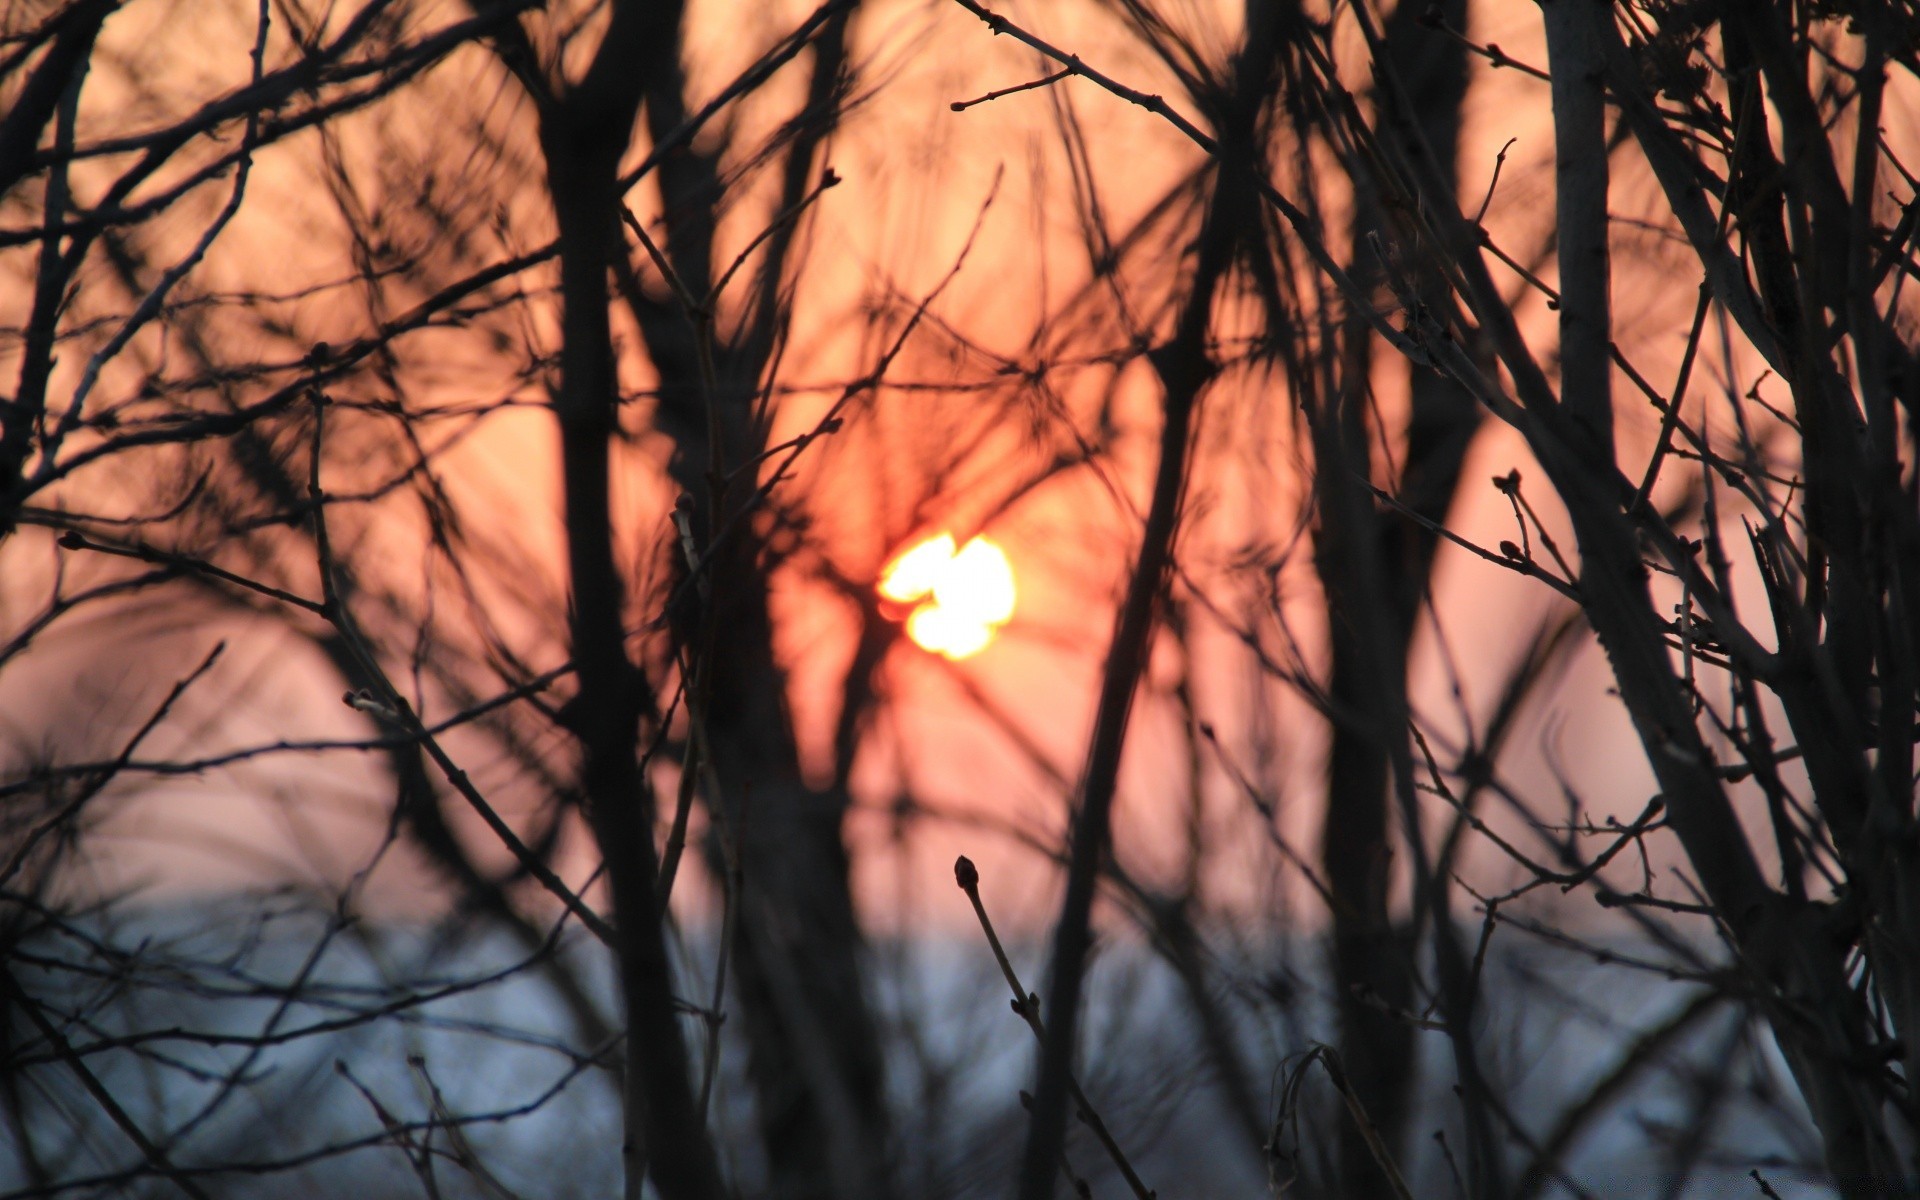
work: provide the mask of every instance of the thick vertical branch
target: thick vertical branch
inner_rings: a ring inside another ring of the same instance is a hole
[[[1342,392],[1334,412],[1310,416],[1315,443],[1316,564],[1328,601],[1333,723],[1320,858],[1331,901],[1332,959],[1345,1071],[1389,1148],[1400,1145],[1415,1077],[1414,1027],[1399,1014],[1410,1006],[1415,971],[1409,938],[1398,931],[1390,905],[1392,865],[1390,749],[1406,742],[1406,675],[1415,622],[1427,591],[1439,526],[1447,516],[1480,412],[1457,382],[1409,363],[1410,410],[1399,482],[1399,501],[1420,519],[1398,518],[1377,510],[1371,488],[1370,387],[1375,335],[1361,313],[1349,312],[1343,328]],[[1420,5],[1400,4],[1385,24],[1385,50],[1410,99],[1445,202],[1451,204],[1462,100],[1467,88],[1465,46],[1432,30]],[[1382,283],[1371,239],[1396,233],[1390,211],[1362,178],[1355,190],[1356,226],[1349,258],[1356,278],[1377,289]],[[1348,1187],[1386,1186],[1370,1144],[1356,1125],[1342,1126],[1341,1180]],[[1421,301],[1437,311],[1446,305],[1445,285],[1415,264]],[[1467,14],[1464,0],[1450,0],[1438,15],[1449,26],[1463,25]]]
[[[1200,393],[1215,372],[1207,347],[1214,295],[1233,257],[1235,231],[1253,223],[1248,187],[1231,168],[1222,168],[1201,237],[1197,271],[1171,341],[1150,355],[1164,386],[1163,421],[1154,486],[1141,544],[1107,657],[1086,767],[1071,828],[1067,887],[1055,935],[1040,1067],[1020,1180],[1021,1200],[1045,1200],[1052,1192],[1066,1130],[1066,1104],[1086,962],[1091,940],[1091,909],[1101,865],[1108,854],[1112,806],[1133,699],[1149,650],[1184,493],[1191,428]]]
[[[688,1056],[673,997],[647,785],[636,759],[636,738],[644,685],[626,653],[624,585],[614,556],[609,496],[609,453],[617,431],[617,385],[607,304],[609,269],[618,248],[618,166],[637,117],[644,80],[675,52],[678,13],[674,5],[617,4],[606,36],[584,78],[561,97],[541,102],[541,139],[558,228],[563,314],[560,382],[553,399],[560,427],[567,559],[571,589],[570,636],[579,680],[574,731],[581,743],[583,793],[606,867],[621,946],[619,973],[627,1016],[626,1128],[623,1149],[627,1197],[637,1200],[647,1173],[668,1200],[719,1197],[722,1191],[715,1155],[693,1099]]]
[[[68,283],[84,249],[74,246],[63,251],[57,229],[66,218],[70,195],[66,157],[72,153],[80,92],[89,65],[86,54],[111,5],[92,4],[75,8],[66,17],[56,41],[0,129],[0,196],[12,185],[8,175],[23,172],[47,115],[35,115],[36,93],[58,86],[48,105],[57,111],[54,146],[57,157],[48,172],[42,217],[46,232],[40,244],[32,307],[24,333],[18,384],[12,398],[0,398],[0,540],[10,533],[17,513],[15,496],[44,416],[60,314]]]
[[[1314,444],[1315,567],[1326,595],[1331,663],[1328,686],[1333,733],[1328,756],[1326,810],[1319,849],[1330,905],[1332,959],[1343,1059],[1349,1063],[1350,1079],[1389,1145],[1399,1143],[1414,1062],[1411,1025],[1399,1016],[1411,998],[1411,955],[1395,927],[1390,901],[1393,857],[1389,815],[1389,746],[1405,734],[1404,662],[1407,638],[1388,602],[1380,545],[1380,521],[1368,486],[1370,463],[1366,421],[1370,330],[1349,328],[1340,394],[1325,397],[1304,378],[1296,381]],[[1356,1126],[1342,1132],[1341,1181],[1352,1188],[1377,1176],[1371,1147]]]
[[[790,313],[789,266],[800,242],[790,221],[770,231],[755,267],[736,276],[723,298],[710,293],[730,267],[715,261],[713,240],[725,191],[715,151],[690,147],[666,155],[659,167],[667,258],[685,289],[710,310],[725,302],[730,330],[709,310],[690,320],[679,304],[652,300],[635,287],[628,298],[662,383],[658,425],[675,443],[669,469],[706,536],[727,527],[735,534],[713,549],[705,610],[678,631],[693,644],[707,646],[705,710],[720,805],[737,846],[742,884],[734,944],[737,1001],[772,1187],[782,1195],[813,1200],[870,1200],[890,1193],[886,1165],[890,1134],[883,1053],[864,987],[862,934],[853,902],[843,827],[850,800],[843,781],[818,790],[804,779],[789,708],[787,676],[775,653],[767,548],[746,513],[756,501],[751,472],[728,482],[766,449],[768,429],[758,410],[764,376]],[[855,3],[837,0],[816,10],[806,104],[792,120],[778,212],[793,212],[818,185],[817,152],[837,127],[849,85],[847,38]],[[681,76],[669,68],[648,85],[645,116],[657,142],[667,138],[687,119]],[[878,662],[870,653],[859,656],[845,683],[846,723],[860,720],[866,686],[855,674]],[[697,636],[694,624],[725,632],[714,639]]]
[[[0,196],[31,172],[40,135],[74,81],[85,74],[96,37],[108,16],[118,7],[118,0],[80,0],[51,22],[58,27],[52,38],[52,44],[13,101],[9,111],[0,120]],[[55,166],[56,171],[64,171],[64,164]]]
[[[1597,22],[1612,20],[1610,5],[1592,0],[1541,0],[1551,72],[1551,97],[1554,122],[1557,239],[1560,274],[1560,347],[1563,405],[1599,462],[1613,462],[1611,378],[1610,270],[1607,209],[1609,174],[1603,87],[1604,64]]]

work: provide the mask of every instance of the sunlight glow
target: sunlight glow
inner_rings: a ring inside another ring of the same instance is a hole
[[[879,590],[882,597],[902,603],[915,603],[932,593],[943,571],[949,568],[956,554],[956,544],[952,535],[944,533],[918,544],[894,560],[882,575]]]
[[[905,622],[907,635],[925,650],[956,660],[976,654],[991,642],[999,626],[1010,620],[1015,606],[1016,592],[1011,566],[1003,550],[984,537],[976,537],[957,550],[953,535],[945,533],[918,543],[893,560],[882,574],[878,591],[884,599],[913,607]]]

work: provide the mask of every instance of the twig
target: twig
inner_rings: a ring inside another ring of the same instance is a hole
[[[1033,81],[989,92],[971,100],[951,102],[950,110],[957,113],[978,105],[984,104],[1003,97],[1045,87],[1071,76],[1074,72],[1070,69],[1064,69],[1058,72]]]
[[[112,1093],[74,1052],[71,1044],[48,1019],[38,1003],[24,991],[9,969],[0,964],[0,982],[39,1033],[49,1042],[60,1059],[66,1062],[88,1092],[155,1169],[193,1200],[210,1200],[208,1194],[174,1166],[165,1151],[148,1138]]]
[[[1371,1156],[1385,1177],[1397,1200],[1412,1200],[1412,1194],[1384,1140],[1345,1073],[1337,1051],[1327,1044],[1314,1044],[1286,1078],[1270,1152],[1278,1145],[1280,1130],[1298,1110],[1297,1100],[1308,1069],[1317,1061],[1325,1071],[1361,1135]]]
[[[441,746],[394,684],[362,635],[348,607],[341,600],[334,579],[334,562],[326,517],[326,494],[320,484],[326,398],[314,391],[314,423],[308,481],[314,540],[323,594],[322,615],[336,628],[377,689],[369,708],[358,694],[348,692],[346,704],[396,723],[417,740],[448,781],[529,874],[573,913],[604,944],[617,950],[621,943],[611,925],[580,898],[518,835]]]
[[[325,616],[325,604],[245,577],[193,557],[142,546],[118,546],[93,540],[73,529],[58,536],[57,543],[62,549],[73,551],[90,551],[167,567],[182,573],[199,575],[230,584],[317,615]]]
[[[199,665],[185,677],[178,681],[147,720],[128,740],[117,758],[89,772],[93,777],[75,798],[37,826],[26,836],[0,873],[0,886],[4,886],[21,868],[37,845],[47,834],[68,822],[131,762],[133,754],[150,733],[163,722],[182,695],[211,669],[225,650],[226,642],[216,644]]]
[[[979,893],[979,873],[974,863],[964,855],[956,860],[954,870],[957,884],[968,898],[1004,977],[1014,994],[1012,1008],[1025,1022],[1041,1045],[1046,1043],[1046,1030],[1041,1016],[1038,996],[1024,989],[992,925]],[[1139,1200],[1154,1200],[1156,1194],[1143,1183],[1120,1147],[1087,1099],[1077,1080],[1068,1075],[1067,1086],[1080,1118],[1094,1134]]]

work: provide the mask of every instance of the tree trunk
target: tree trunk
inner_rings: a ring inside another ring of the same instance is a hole
[[[1315,555],[1327,597],[1332,658],[1329,691],[1334,713],[1320,860],[1332,899],[1332,956],[1342,1060],[1349,1077],[1390,1149],[1403,1147],[1416,1073],[1415,1028],[1402,1016],[1413,998],[1414,948],[1391,912],[1392,863],[1390,758],[1394,742],[1404,742],[1408,656],[1428,582],[1438,537],[1415,519],[1380,512],[1368,485],[1372,471],[1369,421],[1373,333],[1357,315],[1346,323],[1345,393],[1315,427],[1316,501],[1322,524]],[[1475,402],[1454,380],[1412,365],[1406,450],[1397,490],[1402,503],[1431,524],[1446,520],[1468,445],[1481,419]],[[1424,4],[1402,0],[1384,27],[1390,61],[1409,97],[1439,177],[1452,186],[1468,63],[1462,44],[1423,25]],[[1350,259],[1359,278],[1381,283],[1368,233],[1391,237],[1388,216],[1371,197],[1362,196]],[[1342,1125],[1341,1177],[1346,1186],[1381,1190],[1387,1183],[1358,1127]],[[1437,15],[1456,30],[1465,26],[1466,0],[1449,0]],[[1444,282],[1415,276],[1425,300],[1445,304]]]

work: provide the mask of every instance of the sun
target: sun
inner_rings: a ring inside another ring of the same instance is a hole
[[[920,541],[894,558],[883,572],[877,589],[883,599],[906,609],[906,633],[925,650],[956,660],[974,655],[990,644],[999,628],[1012,617],[1017,593],[1007,554],[986,537],[975,537],[959,548],[949,532]]]

